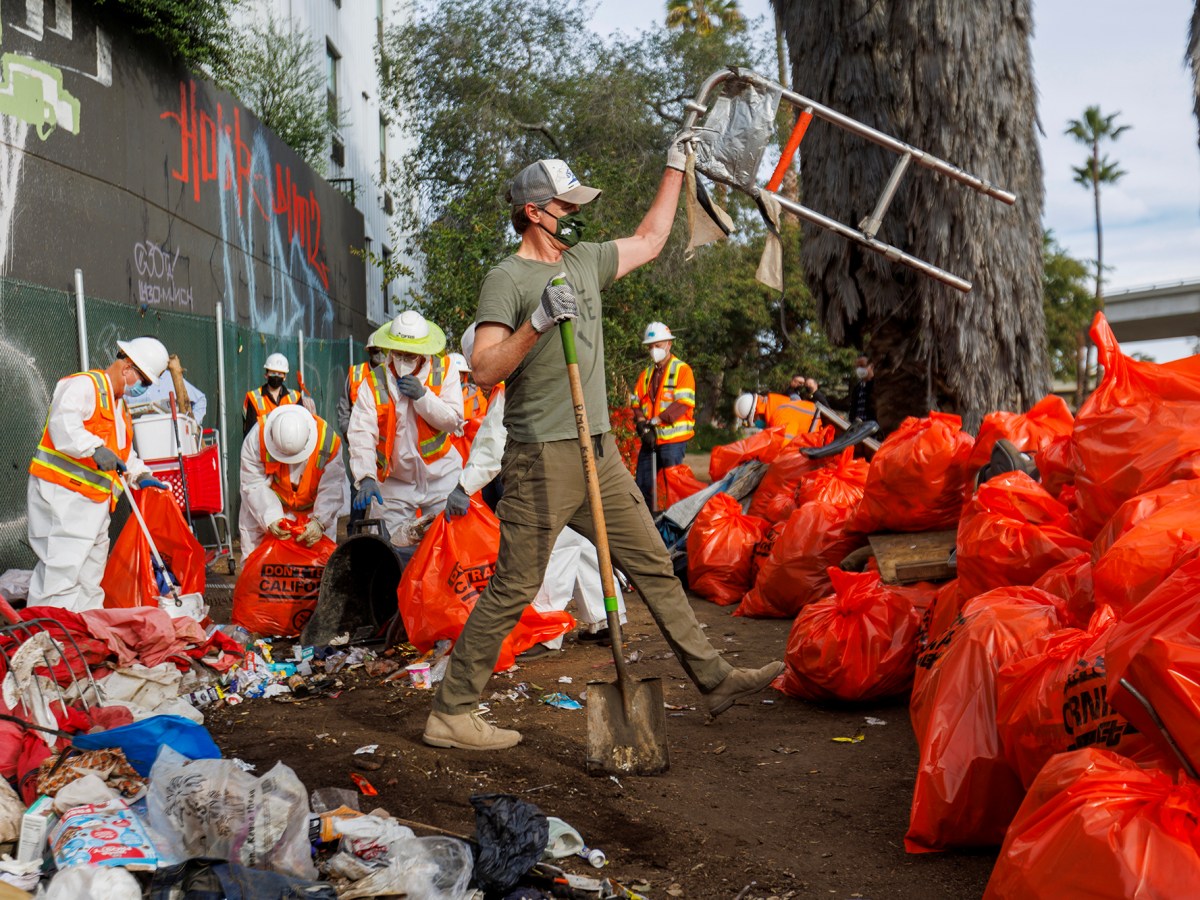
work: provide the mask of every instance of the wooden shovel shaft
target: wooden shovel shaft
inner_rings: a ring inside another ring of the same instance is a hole
[[[623,696],[628,700],[630,693],[625,687],[629,678],[624,658],[618,608],[600,489],[575,346],[573,322],[569,320],[559,326],[565,356],[587,490],[595,534],[594,542],[596,546],[608,626],[611,632],[614,661]]]

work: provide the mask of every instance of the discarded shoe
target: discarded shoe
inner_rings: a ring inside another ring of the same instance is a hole
[[[595,632],[581,631],[578,636],[578,641],[588,643],[595,643],[599,646],[611,646],[611,630],[607,627]]]
[[[737,701],[753,694],[767,687],[785,668],[783,661],[776,661],[757,669],[735,668],[718,686],[705,696],[705,702],[710,717],[715,717],[728,709]]]
[[[521,662],[534,659],[550,653],[551,649],[542,643],[538,643],[516,656],[516,660]]]
[[[453,715],[433,710],[427,720],[423,737],[425,743],[433,747],[475,750],[499,750],[511,748],[520,742],[522,736],[515,730],[498,728],[485,721],[477,710],[468,713]]]

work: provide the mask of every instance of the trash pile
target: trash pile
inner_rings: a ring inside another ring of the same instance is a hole
[[[1105,376],[1074,418],[1060,399],[1048,396],[1024,414],[993,412],[972,439],[957,417],[938,413],[904,422],[866,463],[847,452],[814,460],[769,429],[712,453],[714,478],[751,458],[769,466],[753,498],[745,505],[717,493],[698,514],[687,542],[690,589],[743,615],[792,618],[785,670],[775,685],[789,695],[816,701],[857,701],[911,692],[910,712],[920,752],[905,847],[913,853],[1002,844],[986,898],[1200,896],[1200,495],[1200,356],[1161,365],[1125,357],[1101,313],[1091,327]]]

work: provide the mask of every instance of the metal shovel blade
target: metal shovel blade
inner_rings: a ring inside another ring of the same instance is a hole
[[[661,680],[655,676],[638,680],[627,679],[624,683],[629,695],[624,697],[621,683],[589,682],[587,689],[588,731],[587,738],[587,770],[589,774],[652,775],[666,771],[669,767],[663,694]]]

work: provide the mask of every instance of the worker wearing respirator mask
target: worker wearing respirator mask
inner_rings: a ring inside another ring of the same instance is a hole
[[[633,402],[635,426],[642,441],[635,479],[649,507],[654,496],[652,454],[657,454],[657,471],[682,463],[688,442],[694,433],[695,381],[691,367],[672,354],[674,335],[666,325],[660,322],[651,322],[645,330],[642,342],[650,354],[651,364],[640,375],[636,384]]]

